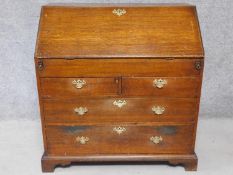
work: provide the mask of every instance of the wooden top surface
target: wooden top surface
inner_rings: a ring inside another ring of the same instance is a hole
[[[42,7],[41,16],[36,47],[35,57],[40,58],[123,58],[153,58],[174,57],[189,58],[198,57],[203,58],[204,54],[195,6],[180,4],[173,5],[169,4],[158,5],[154,4],[131,4],[127,5],[123,4],[103,5],[98,4],[88,5],[79,4],[81,5],[51,5]],[[120,16],[113,13],[113,9],[123,9],[127,12]]]

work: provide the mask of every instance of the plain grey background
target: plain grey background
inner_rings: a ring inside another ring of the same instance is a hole
[[[39,119],[39,112],[34,63],[34,51],[38,24],[40,11],[40,7],[48,3],[62,2],[98,3],[108,3],[112,2],[117,3],[163,3],[182,2],[196,4],[200,22],[206,57],[205,62],[204,79],[202,93],[200,113],[200,117],[205,118],[220,117],[233,117],[233,33],[233,0],[170,0],[148,1],[144,0],[130,1],[92,1],[88,0],[84,1],[66,1],[30,0],[1,0],[0,7],[0,120],[21,119],[27,119],[32,120]]]

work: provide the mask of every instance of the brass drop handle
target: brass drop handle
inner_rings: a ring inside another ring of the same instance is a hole
[[[115,9],[111,12],[114,14],[118,16],[122,16],[122,15],[126,14],[126,10],[124,9]]]
[[[81,89],[86,83],[86,81],[84,80],[79,79],[77,80],[73,80],[72,82],[73,86],[74,84],[77,89]]]
[[[154,113],[154,114],[158,115],[162,115],[164,112],[165,111],[165,107],[159,106],[154,106],[153,105],[152,110]]]
[[[74,110],[74,112],[81,116],[88,112],[88,109],[85,107],[76,107]]]
[[[125,105],[127,104],[126,100],[115,100],[113,103],[113,105],[117,106],[117,107],[121,108]]]
[[[80,143],[81,144],[86,144],[89,140],[89,138],[84,136],[78,136],[77,138],[76,136],[76,141]]]
[[[166,86],[167,82],[167,81],[163,79],[155,79],[153,82],[153,86],[159,88],[160,89],[164,87],[165,84]]]
[[[158,144],[163,141],[163,140],[162,136],[152,136],[151,138],[150,136],[150,141],[154,143],[154,144]]]
[[[119,126],[120,127],[115,127],[114,126],[113,131],[120,135],[121,134],[126,131],[126,128]]]

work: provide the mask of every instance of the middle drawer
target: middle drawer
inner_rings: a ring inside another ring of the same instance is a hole
[[[197,111],[197,105],[198,103],[196,98],[116,98],[110,98],[82,99],[77,100],[71,100],[67,101],[63,100],[44,100],[44,111],[45,121],[48,123],[76,123],[80,124],[103,123],[135,122],[136,123],[141,122],[145,123],[146,122],[182,122],[193,121],[196,115]]]

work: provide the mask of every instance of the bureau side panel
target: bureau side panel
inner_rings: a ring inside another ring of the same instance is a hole
[[[193,142],[193,143],[192,147],[195,148],[196,139],[197,129],[199,115],[200,107],[201,94],[202,84],[203,78],[204,64],[204,60],[203,58],[202,65],[202,69],[200,71],[200,82],[198,92],[200,93],[198,94],[199,98],[197,98],[197,101],[196,112],[197,110],[196,114],[194,126],[193,139],[194,137]]]
[[[39,70],[38,70],[39,68],[40,60],[35,58],[34,60],[35,64],[36,73],[37,85],[38,95],[39,101],[39,105],[41,120],[42,130],[43,136],[44,148],[46,152],[47,148],[47,144],[46,129],[45,130],[46,124],[45,126],[44,110],[43,101],[41,95],[41,89],[42,89],[41,85],[41,81],[39,75]]]

